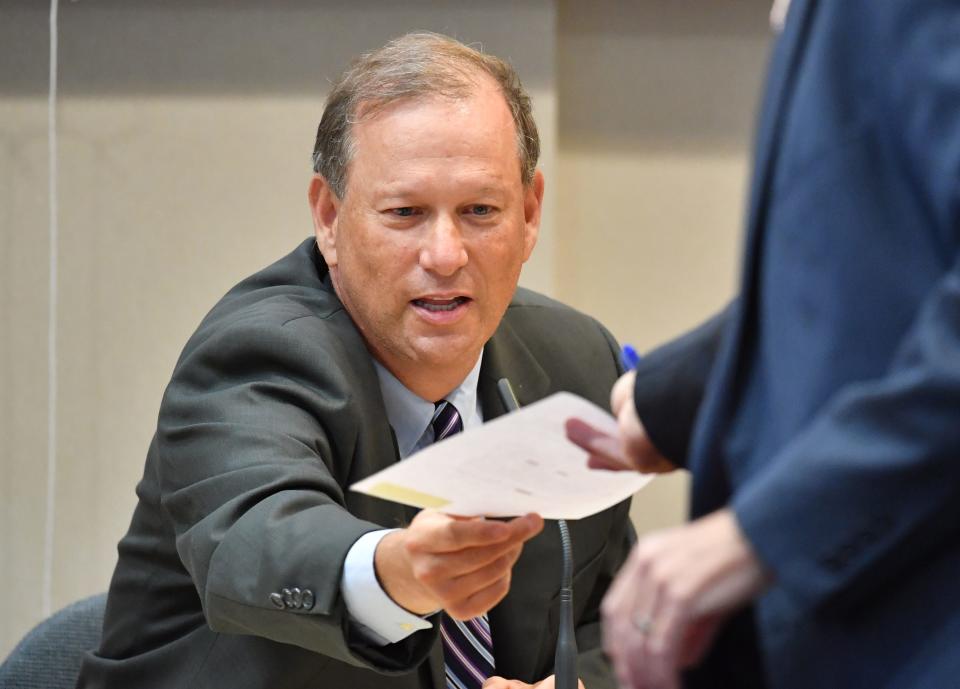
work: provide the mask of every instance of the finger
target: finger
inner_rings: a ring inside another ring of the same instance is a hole
[[[578,418],[571,418],[566,420],[565,425],[566,434],[569,440],[589,453],[588,464],[591,468],[599,468],[617,470],[632,468],[628,460],[623,456],[621,440],[617,437],[605,432]]]
[[[619,624],[618,628],[621,662],[621,673],[628,678],[628,686],[641,687],[656,687],[657,674],[651,660],[650,635],[653,630],[642,623],[655,625],[659,598],[656,582],[651,577],[650,566],[655,543],[648,536],[638,544],[631,555],[631,579],[618,592],[618,598],[613,600],[618,606]]]
[[[507,527],[508,531],[507,538],[493,545],[496,546],[513,547],[524,543],[539,534],[544,529],[544,521],[542,517],[535,513],[530,513],[501,523]]]
[[[445,608],[446,612],[456,620],[467,620],[487,612],[504,598],[509,591],[511,578],[510,573],[494,582],[489,586],[470,595],[461,601],[452,603]]]
[[[510,689],[510,681],[500,676],[492,676],[487,678],[482,685],[481,689]]]
[[[506,543],[520,544],[526,541],[540,533],[545,525],[542,517],[535,513],[530,513],[525,515],[501,522],[494,522],[494,520],[486,520],[495,523],[500,523],[506,526],[508,530],[507,538],[501,542]]]
[[[461,576],[446,578],[434,583],[431,587],[431,591],[445,603],[464,600],[474,593],[485,589],[502,578],[509,575],[519,553],[511,551],[480,568]]]
[[[451,552],[473,547],[480,547],[505,542],[511,537],[513,530],[508,523],[480,518],[467,520],[449,518],[450,520],[425,534],[423,543],[429,552]]]
[[[516,518],[507,523],[517,529],[517,533],[522,535],[522,540],[528,540],[542,531],[544,527],[544,520],[538,513],[530,513]]]
[[[510,681],[500,676],[492,676],[485,680],[481,688],[482,689],[511,689]]]
[[[628,405],[624,407],[618,417],[619,436],[621,443],[619,454],[626,459],[632,469],[645,473],[665,473],[673,470],[677,467],[664,457],[654,445],[637,415],[636,410],[631,399]]]
[[[537,515],[528,515],[506,522],[480,518],[462,519],[436,513],[428,518],[420,519],[420,515],[411,523],[407,539],[408,547],[412,552],[430,552],[434,553],[459,551],[466,548],[486,546],[511,541],[521,541],[530,538],[542,529],[542,519]]]
[[[655,590],[655,604],[651,615],[652,623],[646,642],[645,671],[654,687],[666,689],[673,689],[678,686],[681,650],[681,642],[685,636],[686,627],[690,619],[689,605],[691,598],[682,591],[676,591],[673,582],[660,573],[670,568],[658,568],[654,565],[650,569],[650,579]]]
[[[617,416],[619,435],[622,444],[619,452],[632,459],[634,464],[641,464],[651,456],[658,454],[640,420],[631,397],[624,405]]]
[[[594,470],[615,471],[622,469],[622,465],[610,461],[604,457],[591,455],[587,460],[587,467]]]
[[[591,444],[598,438],[613,438],[610,434],[597,428],[591,424],[577,417],[571,417],[565,420],[565,430],[567,438],[575,444],[588,451],[591,451]]]
[[[659,455],[656,455],[644,461],[638,469],[641,473],[649,473],[660,474],[673,472],[679,467],[669,460]]]
[[[605,456],[597,455],[589,455],[587,462],[587,467],[591,469],[611,471],[618,471],[631,470],[632,468],[625,465],[621,461],[611,460]]]
[[[637,633],[631,617],[635,605],[634,600],[642,571],[635,547],[630,556],[613,583],[602,603],[601,610],[603,618],[603,640],[604,650],[610,658],[621,686],[633,686],[630,660],[633,650],[632,637]]]
[[[506,522],[487,520],[481,517],[465,517],[449,515],[432,509],[424,509],[419,512],[406,529],[406,540],[417,548],[422,548],[431,552],[441,552],[466,547],[472,541],[476,541],[478,545],[486,545],[505,540],[509,537],[510,529]]]
[[[610,406],[614,416],[618,416],[623,407],[628,400],[632,401],[636,375],[635,371],[629,371],[620,377],[615,383],[611,390]]]
[[[514,539],[493,545],[466,549],[457,551],[437,553],[419,552],[411,559],[414,576],[424,584],[431,585],[473,573],[505,557],[509,557],[509,566],[512,566],[522,551],[522,543],[517,543]]]

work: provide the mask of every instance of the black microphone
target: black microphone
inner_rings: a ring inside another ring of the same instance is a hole
[[[560,594],[560,612],[558,638],[555,654],[555,689],[578,689],[577,657],[578,653],[573,620],[573,595],[572,582],[573,560],[572,544],[566,520],[557,520],[560,535],[562,554],[562,570]],[[519,403],[508,378],[501,378],[496,385],[502,402],[508,413],[519,409]]]

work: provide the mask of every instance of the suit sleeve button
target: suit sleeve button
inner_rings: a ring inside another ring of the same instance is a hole
[[[302,593],[302,609],[308,611],[312,609],[315,603],[315,598],[314,594],[311,589],[304,589]]]
[[[302,606],[302,593],[301,589],[297,587],[293,587],[291,590],[292,596],[292,607],[299,610]]]
[[[270,594],[269,598],[272,604],[276,607],[280,609],[284,609],[285,605],[282,597],[280,593],[275,592]]]

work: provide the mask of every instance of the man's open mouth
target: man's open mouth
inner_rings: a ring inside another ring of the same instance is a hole
[[[416,306],[432,312],[453,311],[459,306],[471,300],[466,297],[459,296],[454,298],[444,299],[435,299],[431,298],[417,299],[413,299],[413,304]]]

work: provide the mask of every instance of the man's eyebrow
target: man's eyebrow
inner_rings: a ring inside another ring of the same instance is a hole
[[[422,185],[403,183],[392,184],[386,183],[382,185],[375,185],[371,194],[376,198],[404,198],[421,195],[423,189]],[[465,183],[461,185],[463,192],[474,195],[502,195],[506,192],[505,185],[484,183],[474,186],[469,183]]]

